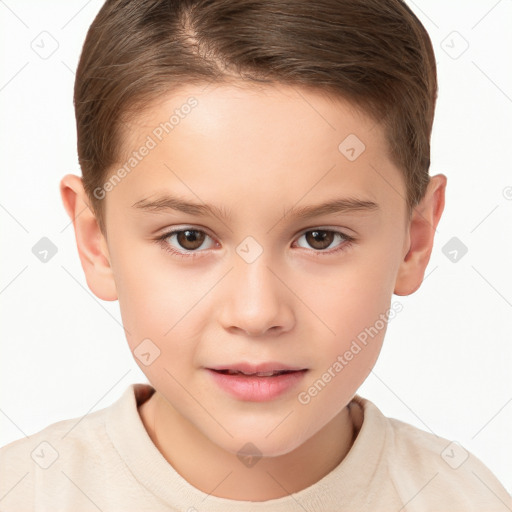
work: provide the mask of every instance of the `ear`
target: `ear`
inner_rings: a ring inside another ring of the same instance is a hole
[[[409,249],[400,265],[395,284],[394,294],[401,296],[412,294],[419,288],[423,280],[425,271],[429,261],[433,246],[435,230],[438,224],[444,209],[445,199],[445,192],[447,180],[446,176],[441,174],[431,177],[424,197],[420,203],[415,207],[408,228],[408,243]]]
[[[117,294],[106,240],[99,227],[98,223],[90,205],[82,183],[82,179],[78,176],[68,174],[61,179],[60,186],[60,191],[64,207],[73,223],[79,256],[86,278],[87,283],[90,289],[98,298],[108,301],[117,300]]]

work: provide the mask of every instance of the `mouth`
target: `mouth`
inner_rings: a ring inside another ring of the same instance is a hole
[[[216,372],[227,375],[236,375],[258,377],[272,377],[281,375],[291,373],[298,371],[304,371],[306,370],[281,370],[261,372],[248,372],[236,370],[228,369],[223,370],[219,370],[211,369]]]
[[[276,376],[299,371],[305,371],[308,369],[298,366],[291,366],[283,363],[268,361],[270,362],[253,363],[243,362],[221,365],[209,368],[207,369],[227,375],[239,375],[265,377],[269,377]]]
[[[305,368],[287,366],[279,363],[265,363],[256,365],[240,363],[235,365],[221,366],[214,368],[205,368],[212,377],[215,384],[223,391],[239,400],[255,402],[261,402],[273,400],[290,392],[303,382],[304,375],[310,370]]]

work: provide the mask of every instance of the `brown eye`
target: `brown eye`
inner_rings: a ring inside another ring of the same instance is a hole
[[[332,243],[336,235],[336,233],[332,231],[322,230],[312,230],[314,231],[309,231],[304,234],[307,242],[313,249],[320,250],[324,250],[328,248]]]
[[[340,231],[328,229],[311,229],[302,233],[297,242],[298,247],[309,249],[310,253],[316,256],[327,256],[339,253],[351,247],[353,242],[355,242],[355,238]],[[335,243],[335,238],[339,239],[337,245]],[[305,243],[301,239],[305,239],[307,245],[302,245]]]
[[[215,241],[203,230],[191,228],[185,228],[168,231],[154,240],[166,251],[177,257],[192,258],[201,256],[205,249],[210,249],[216,246]],[[210,246],[208,241],[204,242],[208,238]]]
[[[187,229],[188,230],[176,231],[175,233],[177,242],[183,249],[190,250],[195,250],[199,248],[203,243],[205,239],[206,234],[200,231]]]
[[[203,253],[209,254],[205,249],[210,249],[219,245],[207,233],[199,229],[185,228],[170,231],[158,237],[156,240],[162,247],[166,251],[170,252],[173,256],[185,258],[193,258],[203,256]],[[356,239],[339,231],[327,229],[313,229],[303,232],[299,239],[305,238],[310,253],[320,256],[321,255],[326,256],[337,253],[349,248]],[[331,246],[336,238],[340,239],[338,245]],[[206,247],[203,246],[206,239],[210,239],[210,246],[206,241]],[[298,242],[299,247],[304,247]]]

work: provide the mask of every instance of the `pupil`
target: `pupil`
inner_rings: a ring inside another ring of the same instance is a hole
[[[334,234],[324,230],[316,230],[314,231],[310,231],[311,235],[307,235],[308,237],[311,236],[312,240],[308,240],[311,246],[317,249],[322,250],[328,247],[332,242]]]
[[[190,250],[194,250],[201,246],[205,235],[200,235],[198,230],[185,230],[178,233],[178,241],[183,248]]]

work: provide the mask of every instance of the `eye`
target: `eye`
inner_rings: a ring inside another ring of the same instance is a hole
[[[157,239],[161,244],[164,249],[178,256],[185,257],[195,257],[197,250],[203,245],[206,238],[210,238],[204,231],[191,228],[185,228],[187,229],[175,230],[166,233]],[[185,252],[177,250],[170,245],[173,240],[177,243],[180,249],[184,249]],[[187,251],[192,254],[186,254]]]
[[[156,239],[163,249],[178,257],[195,257],[200,256],[199,248],[208,249],[216,245],[215,243],[209,247],[202,247],[207,239],[212,239],[205,231],[192,228],[185,228],[167,232]],[[356,239],[339,231],[318,228],[309,230],[300,235],[299,240],[304,237],[307,243],[314,250],[310,251],[316,256],[332,254],[349,248]],[[327,250],[336,238],[340,239],[342,243],[333,249]],[[173,248],[173,243],[176,244]]]
[[[298,240],[304,237],[308,245],[314,249],[315,255],[320,255],[323,253],[330,254],[347,249],[355,239],[339,231],[319,228],[319,229],[308,230],[301,235]],[[341,239],[342,242],[346,242],[340,244],[332,250],[327,250],[336,238]]]

